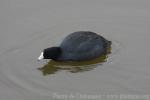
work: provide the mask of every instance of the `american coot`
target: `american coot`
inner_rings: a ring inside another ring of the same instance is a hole
[[[65,38],[62,42],[59,47],[53,47],[45,49],[43,51],[39,57],[38,60],[45,59],[50,59],[58,61],[77,61],[90,60],[98,57],[106,53],[108,49],[111,45],[111,41],[106,40],[105,38],[93,32],[87,31],[80,31],[72,33]]]

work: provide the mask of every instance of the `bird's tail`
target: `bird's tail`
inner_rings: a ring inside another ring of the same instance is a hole
[[[112,50],[111,46],[112,42],[107,40],[107,43],[106,46],[107,44],[106,49],[106,54],[112,53],[111,52],[111,48]]]

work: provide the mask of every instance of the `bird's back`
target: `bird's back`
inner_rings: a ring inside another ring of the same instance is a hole
[[[97,57],[101,54],[104,53],[104,52],[106,48],[107,40],[102,37],[99,35],[93,32],[85,31],[81,31],[79,32],[75,32],[67,36],[62,42],[60,46],[62,50],[62,54],[59,59],[62,60],[84,60],[91,59]]]

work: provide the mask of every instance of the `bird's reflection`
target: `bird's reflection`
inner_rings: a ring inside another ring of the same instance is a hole
[[[105,61],[106,63],[107,58],[109,53],[111,53],[111,48],[110,48],[107,53],[107,54],[101,56],[95,59],[86,61],[58,61],[50,60],[47,64],[40,68],[37,69],[40,70],[43,74],[44,76],[52,74],[54,74],[59,71],[64,70],[68,71],[72,73],[82,72],[87,71],[89,71],[95,68],[99,65],[102,65]]]

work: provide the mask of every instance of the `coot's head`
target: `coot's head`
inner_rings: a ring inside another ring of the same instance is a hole
[[[51,59],[55,60],[61,55],[61,51],[62,52],[60,47],[53,47],[45,49],[44,48],[43,52],[41,52],[40,56],[38,58],[39,61],[43,59]]]

